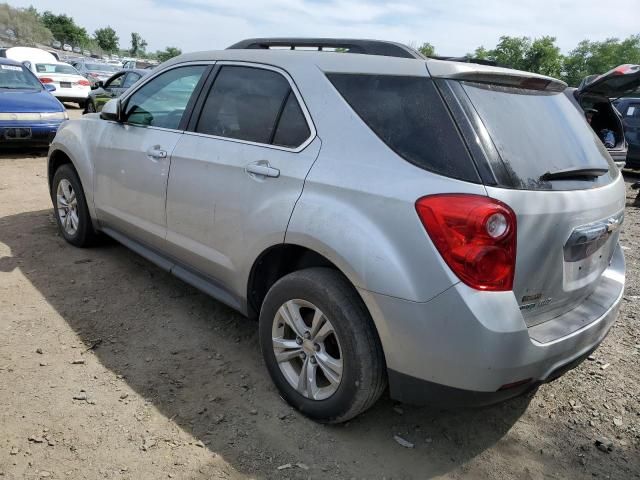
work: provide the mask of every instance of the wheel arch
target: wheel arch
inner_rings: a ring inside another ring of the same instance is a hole
[[[373,314],[375,307],[369,305],[366,298],[357,286],[357,281],[345,272],[351,270],[338,259],[333,259],[313,249],[303,245],[291,243],[282,243],[268,248],[259,255],[254,262],[250,271],[247,284],[247,315],[251,318],[258,318],[263,301],[270,287],[287,274],[308,268],[319,267],[331,268],[344,277],[358,295],[370,319],[381,346],[386,366],[386,359],[385,346],[382,340],[386,326],[375,318]]]

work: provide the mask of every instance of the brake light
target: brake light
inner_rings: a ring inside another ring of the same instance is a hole
[[[52,83],[55,81],[51,78],[45,77],[41,77],[40,80],[41,83],[44,84]]]
[[[464,283],[476,289],[490,291],[508,291],[512,289],[515,269],[516,249],[516,216],[512,209],[502,202],[485,196],[466,194],[443,194],[423,197],[416,201],[416,209],[419,217],[432,241],[447,264]]]
[[[87,80],[82,79],[77,82],[78,85],[83,86],[90,86],[90,82]]]

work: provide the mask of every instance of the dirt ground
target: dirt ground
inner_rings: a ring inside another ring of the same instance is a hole
[[[628,268],[627,289],[618,322],[590,360],[533,394],[491,408],[450,411],[397,405],[384,396],[372,410],[342,426],[324,426],[311,422],[285,405],[270,381],[259,352],[256,324],[202,294],[113,242],[85,250],[68,246],[57,233],[46,185],[46,158],[23,152],[0,155],[0,478],[15,479],[233,479],[246,478],[275,479],[379,479],[468,478],[519,479],[640,478],[640,209],[631,205],[636,193],[629,190],[623,240]],[[600,436],[611,441],[611,451],[601,451],[595,443]],[[415,445],[405,449],[393,439],[395,434]]]

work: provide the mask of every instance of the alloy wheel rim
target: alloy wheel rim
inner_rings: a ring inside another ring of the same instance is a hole
[[[60,223],[67,234],[73,236],[78,231],[79,221],[77,199],[76,194],[70,182],[66,179],[62,179],[58,184],[56,196],[56,206]]]
[[[298,393],[311,400],[324,400],[332,396],[337,390],[341,382],[343,373],[343,357],[338,335],[330,321],[319,308],[306,300],[294,299],[286,302],[279,308],[274,318],[272,329],[272,347],[280,370],[288,382]]]

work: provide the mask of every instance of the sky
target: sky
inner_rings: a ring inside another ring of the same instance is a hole
[[[119,35],[121,48],[129,48],[131,31],[139,32],[149,45],[147,49],[153,51],[173,45],[187,51],[222,49],[244,38],[274,36],[369,38],[396,41],[417,46],[425,42],[433,43],[439,55],[463,55],[482,45],[491,49],[502,35],[538,37],[545,35],[555,36],[562,51],[567,52],[583,39],[600,40],[611,37],[623,38],[640,32],[640,0],[535,0],[325,0],[109,0],[6,0],[10,5],[22,7],[32,5],[39,9],[70,15],[90,33],[109,24]]]

